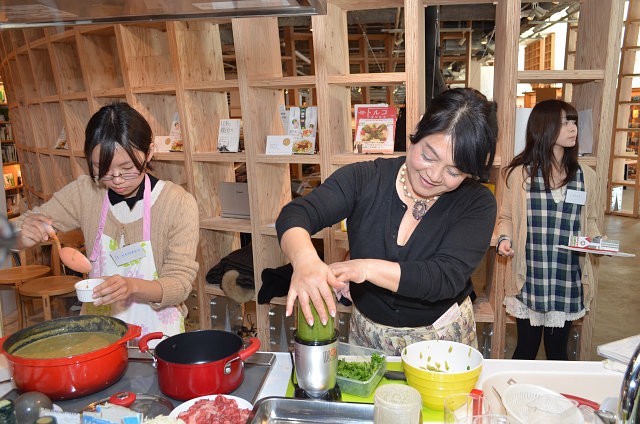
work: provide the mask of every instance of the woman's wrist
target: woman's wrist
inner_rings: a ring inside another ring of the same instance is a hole
[[[501,243],[506,240],[507,242],[508,240],[511,244],[511,239],[506,235],[503,234],[499,236],[496,243],[496,251],[499,255],[500,253],[499,248]]]

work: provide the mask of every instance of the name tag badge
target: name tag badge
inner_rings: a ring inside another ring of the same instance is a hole
[[[127,263],[135,260],[140,259],[146,256],[145,252],[142,248],[139,243],[135,243],[116,250],[110,254],[115,263],[119,266],[121,266]]]
[[[581,191],[570,189],[568,189],[566,194],[565,201],[569,203],[581,205],[584,205],[586,202],[586,193],[585,191]]]

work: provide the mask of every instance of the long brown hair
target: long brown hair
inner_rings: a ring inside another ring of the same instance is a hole
[[[503,171],[507,180],[515,168],[522,165],[523,171],[528,173],[528,177],[535,176],[541,169],[544,182],[546,188],[551,188],[550,180],[555,160],[553,149],[562,127],[562,111],[565,111],[566,121],[575,121],[577,126],[578,113],[575,108],[568,103],[560,100],[546,100],[538,103],[531,112],[526,129],[526,144],[524,150],[514,158]],[[564,185],[574,178],[578,168],[578,140],[573,146],[565,148],[562,160],[559,166],[565,170],[566,176],[562,184]]]

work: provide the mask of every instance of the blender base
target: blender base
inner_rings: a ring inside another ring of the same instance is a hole
[[[294,398],[303,399],[313,399],[329,401],[341,401],[341,392],[339,386],[336,384],[334,388],[330,389],[321,396],[317,397],[310,396],[305,390],[301,388],[296,384],[294,386],[295,390],[294,391]]]

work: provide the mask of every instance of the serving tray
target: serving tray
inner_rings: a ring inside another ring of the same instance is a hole
[[[326,401],[302,399],[294,399],[282,397],[268,397],[260,400],[255,404],[247,422],[253,424],[324,424],[347,423],[351,424],[366,423],[373,423],[374,405],[362,403],[330,402]]]

